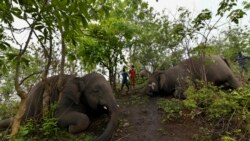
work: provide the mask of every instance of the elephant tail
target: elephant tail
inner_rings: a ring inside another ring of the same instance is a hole
[[[10,129],[13,123],[14,118],[13,117],[11,118],[5,119],[0,121],[0,131],[9,129],[9,127]]]
[[[95,141],[109,141],[111,138],[114,132],[115,131],[118,124],[118,112],[115,112],[111,114],[110,120],[104,132],[98,137],[93,140]]]

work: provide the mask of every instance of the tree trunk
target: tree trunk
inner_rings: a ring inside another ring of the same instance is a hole
[[[27,95],[26,93],[22,92],[19,94],[18,94],[21,98],[21,100],[18,111],[15,117],[12,125],[12,129],[11,136],[10,140],[13,141],[19,130],[21,121],[26,109]]]
[[[47,79],[48,72],[51,64],[52,56],[52,37],[50,34],[49,53],[46,53],[45,55],[47,58],[47,62],[48,60],[46,67],[45,65],[45,69],[42,75],[42,79],[45,84],[45,89],[43,95],[43,116],[46,115],[47,112],[49,111],[50,97],[51,90],[50,89],[49,82],[48,84],[46,77]],[[47,48],[44,48],[45,52],[47,52],[46,49]]]
[[[65,60],[66,48],[64,36],[64,33],[62,29],[60,30],[61,32],[61,40],[62,44],[61,48],[62,46],[61,51],[61,58],[60,73],[59,78],[57,86],[59,89],[59,100],[60,98],[60,93],[62,90],[62,80],[64,73]]]
[[[113,82],[114,83],[113,88],[116,93],[117,91],[117,87],[116,82],[117,78],[116,80],[117,72],[116,74],[117,70],[117,67],[115,66],[113,74],[114,79]]]
[[[14,140],[14,139],[17,134],[20,127],[21,119],[22,121],[22,116],[23,116],[26,109],[27,94],[25,92],[20,86],[22,84],[19,84],[20,72],[20,68],[22,56],[23,56],[27,49],[33,32],[33,25],[31,26],[31,30],[30,32],[27,40],[23,49],[22,48],[21,44],[20,46],[19,53],[17,57],[16,58],[16,64],[15,81],[15,87],[17,94],[20,98],[21,100],[20,104],[19,109],[14,119],[12,126],[12,131],[10,136],[10,140]]]

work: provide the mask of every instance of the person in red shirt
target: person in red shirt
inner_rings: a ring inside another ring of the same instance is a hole
[[[135,89],[135,81],[136,75],[136,71],[134,67],[134,65],[132,65],[130,71],[129,69],[129,73],[131,84],[133,89]]]

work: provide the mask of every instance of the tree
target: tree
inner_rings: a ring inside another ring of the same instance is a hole
[[[6,25],[5,30],[10,30],[12,39],[19,49],[14,58],[13,61],[15,64],[15,87],[17,94],[21,99],[20,108],[15,118],[12,128],[12,138],[16,135],[19,127],[21,118],[24,112],[25,108],[26,99],[27,95],[25,91],[21,86],[24,80],[20,80],[22,75],[24,57],[28,50],[29,50],[31,39],[36,38],[45,53],[45,58],[47,58],[47,66],[43,67],[44,71],[43,75],[44,79],[48,73],[48,69],[50,68],[50,65],[52,53],[52,38],[59,32],[61,36],[62,46],[62,53],[59,55],[62,56],[61,63],[61,76],[64,72],[64,57],[66,52],[67,44],[74,44],[74,33],[82,28],[86,27],[87,23],[90,19],[94,19],[98,16],[100,16],[99,11],[106,11],[104,2],[100,1],[91,0],[87,1],[81,0],[77,1],[69,0],[56,0],[50,1],[44,0],[28,0],[22,1],[18,0],[10,1],[5,0],[0,2],[1,22]],[[19,42],[16,38],[15,32],[21,30],[27,30],[29,34],[24,44]],[[13,25],[15,19],[21,20],[27,23],[27,27],[20,29],[16,29]],[[1,42],[1,47],[5,44]],[[45,101],[45,106],[47,102]]]
[[[108,74],[111,85],[115,90],[116,88],[116,82],[117,64],[121,63],[126,62],[125,57],[125,53],[123,52],[125,48],[128,48],[129,43],[133,36],[136,30],[136,26],[129,22],[124,19],[115,17],[113,18],[109,18],[100,22],[99,24],[91,24],[88,29],[87,34],[91,35],[89,36],[83,37],[82,40],[82,47],[79,52],[78,57],[81,58],[82,62],[86,68],[84,69],[88,69],[87,66],[91,69],[95,68],[97,64],[104,68],[108,70],[109,74]]]
[[[83,30],[85,36],[78,38],[80,48],[78,52],[77,57],[75,57],[71,54],[71,58],[81,58],[81,62],[84,66],[86,70],[91,70],[95,68],[98,64],[103,68],[108,70],[108,74],[110,82],[113,88],[116,89],[116,79],[118,68],[118,64],[126,63],[127,62],[125,58],[127,50],[133,46],[135,39],[137,35],[137,28],[136,24],[139,18],[143,18],[142,14],[144,10],[148,8],[143,1],[137,1],[133,0],[133,1],[128,0],[122,1],[113,0],[108,2],[113,5],[109,13],[109,17],[99,19],[99,21],[95,23],[90,24],[87,30]],[[125,13],[121,12],[125,10]]]
[[[168,18],[167,16],[159,16],[159,14],[154,12],[152,8],[147,12],[147,14],[144,19],[139,22],[141,29],[140,28],[141,33],[137,38],[135,45],[133,47],[132,52],[131,59],[135,61],[139,61],[142,66],[149,66],[153,68],[153,71],[160,69],[167,68],[172,65],[176,63],[180,56],[178,55],[180,51],[178,48],[178,46],[181,42],[184,37],[184,29],[183,24],[177,21],[175,22],[171,22]],[[170,54],[175,54],[174,57]]]

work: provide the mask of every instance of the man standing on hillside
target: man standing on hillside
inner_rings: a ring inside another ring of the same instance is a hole
[[[134,65],[132,65],[130,71],[129,69],[129,74],[132,87],[132,89],[135,89],[135,81],[136,75],[136,71],[134,67]]]
[[[247,59],[248,59],[250,58],[241,54],[243,53],[239,52],[238,53],[238,54],[235,60],[236,61],[238,62],[240,69],[240,71],[242,79],[243,79],[244,75],[244,73],[246,73],[248,71],[247,66]]]
[[[124,66],[122,73],[122,80],[121,91],[122,91],[125,84],[127,87],[127,93],[129,91],[128,78],[129,76],[125,69],[125,68]]]

